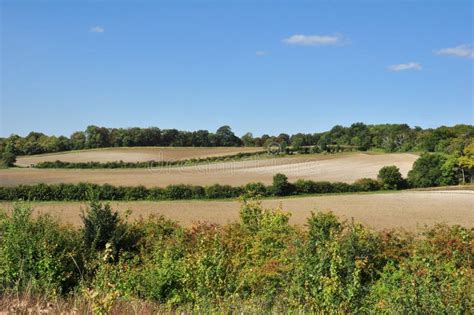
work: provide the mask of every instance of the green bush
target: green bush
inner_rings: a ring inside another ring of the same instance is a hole
[[[474,263],[472,249],[473,233],[464,228],[457,226],[450,227],[443,225],[439,225],[423,234],[425,237],[416,242],[407,256],[403,257],[399,262],[390,261],[380,274],[380,278],[375,282],[367,296],[366,306],[376,313],[384,313],[465,314],[471,312],[474,306],[474,297],[472,293],[474,289],[472,280]]]
[[[248,197],[258,197],[267,196],[268,194],[268,190],[266,186],[262,183],[249,183],[244,186],[243,191],[245,196]]]
[[[122,219],[119,214],[111,209],[110,204],[103,204],[96,201],[91,201],[89,207],[86,212],[81,215],[83,223],[83,241],[85,248],[92,252],[101,251],[105,249],[107,244],[109,246],[115,258],[121,251],[130,251],[135,248],[138,236],[134,234],[127,224]]]
[[[399,189],[404,188],[405,184],[404,185],[405,182],[402,176],[398,167],[396,166],[385,166],[380,169],[377,177],[384,189]]]
[[[368,178],[363,178],[358,180],[353,184],[355,192],[356,191],[367,191],[365,192],[372,191],[376,191],[381,189],[381,185],[378,181]]]
[[[7,152],[0,153],[0,168],[4,168],[13,167],[15,164],[16,160],[16,156],[14,153],[10,152],[7,151]]]
[[[205,187],[205,194],[206,198],[213,199],[233,198],[237,197],[241,195],[242,191],[239,187],[234,187],[227,185],[222,185],[216,184],[214,185]]]
[[[292,308],[299,309],[306,312],[339,313],[353,313],[361,312],[363,306],[362,300],[369,291],[370,284],[374,281],[378,271],[383,267],[383,263],[380,259],[380,241],[376,235],[359,225],[347,225],[340,223],[332,213],[318,213],[317,215],[312,214],[308,222],[308,236],[299,247],[296,257],[297,261],[293,276],[291,280],[291,285],[287,288],[288,296],[288,301]]]
[[[32,209],[23,205],[15,205],[11,211],[0,211],[0,294],[10,292],[19,293],[27,290],[45,295],[58,295],[66,293],[74,289],[80,280],[82,271],[81,244],[78,232],[70,227],[62,227],[48,215],[42,215],[36,219],[32,218]]]
[[[289,215],[278,209],[263,209],[258,200],[243,200],[238,222],[222,226],[204,223],[183,227],[162,217],[153,217],[128,223],[108,206],[93,201],[83,227],[61,226],[45,214],[33,219],[30,208],[19,207],[0,214],[0,294],[24,294],[30,292],[45,295],[69,298],[83,294],[95,313],[107,313],[114,302],[125,303],[138,300],[159,305],[160,312],[299,313],[380,313],[459,314],[468,313],[473,309],[472,282],[474,263],[472,248],[474,231],[458,226],[438,225],[420,234],[404,233],[400,231],[374,232],[358,224],[342,222],[332,213],[311,214],[305,229],[289,225]]]
[[[279,174],[274,175],[273,180],[272,189],[272,193],[277,196],[286,196],[292,194],[294,190],[294,186],[290,183],[289,184],[288,179],[286,175],[278,173]]]
[[[188,199],[192,199],[194,196],[192,188],[190,185],[184,185],[180,184],[182,185],[170,185],[166,187],[165,194],[166,198],[171,200]]]

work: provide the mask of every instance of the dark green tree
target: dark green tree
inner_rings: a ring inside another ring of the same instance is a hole
[[[5,168],[12,167],[13,167],[16,161],[16,157],[15,154],[9,151],[7,151],[1,154],[0,166]]]
[[[439,154],[424,154],[416,160],[411,171],[408,174],[408,180],[409,184],[413,187],[428,187],[439,186],[445,183],[451,181],[445,176],[451,176],[443,168],[447,158]]]
[[[81,215],[82,220],[84,225],[83,230],[83,240],[86,248],[92,251],[101,250],[105,249],[107,242],[111,245],[114,254],[117,254],[119,250],[123,247],[126,234],[126,224],[123,223],[118,213],[112,210],[109,204],[102,204],[97,201],[91,201],[89,208],[86,212]]]
[[[382,184],[384,189],[399,189],[403,188],[405,182],[402,176],[398,167],[393,165],[394,166],[385,166],[380,169],[377,178],[381,183]]]
[[[241,139],[236,136],[235,135],[232,131],[230,127],[226,125],[227,126],[223,126],[218,129],[217,130],[215,136],[216,134],[217,145],[220,146],[237,146],[241,145]]]
[[[281,196],[286,196],[292,194],[294,191],[294,186],[290,183],[288,182],[288,178],[285,174],[277,173],[273,178],[272,191],[274,195]]]

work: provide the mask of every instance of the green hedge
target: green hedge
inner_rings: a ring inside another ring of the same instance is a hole
[[[0,187],[0,200],[9,200],[64,201],[81,201],[96,198],[102,200],[177,200],[200,199],[214,199],[235,198],[241,196],[259,196],[266,197],[276,195],[281,196],[311,194],[340,193],[370,191],[380,190],[381,186],[377,181],[370,179],[363,179],[351,184],[337,182],[333,183],[327,182],[316,182],[309,180],[298,180],[295,184],[287,183],[287,190],[277,192],[273,186],[266,186],[261,183],[250,183],[244,186],[215,185],[207,186],[185,185],[170,185],[164,188],[156,187],[149,188],[142,186],[114,186],[107,184],[100,185],[90,183],[68,184],[51,184],[21,185],[13,187]]]
[[[230,155],[199,158],[193,158],[184,160],[154,161],[154,160],[139,162],[125,162],[121,160],[120,161],[102,162],[66,162],[58,160],[54,161],[45,161],[32,165],[36,168],[44,168],[49,169],[54,168],[77,169],[105,169],[128,168],[151,168],[158,167],[181,166],[194,165],[194,164],[239,160],[255,156],[267,155],[267,153],[265,151],[240,153]]]

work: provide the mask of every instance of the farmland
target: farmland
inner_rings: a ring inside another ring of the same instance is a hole
[[[408,191],[388,193],[355,194],[343,195],[314,196],[291,198],[267,199],[263,201],[263,207],[280,208],[292,214],[289,223],[303,226],[312,211],[333,211],[341,220],[354,220],[377,230],[397,228],[414,231],[425,226],[432,226],[436,223],[459,224],[469,228],[474,226],[474,206],[472,202],[474,195],[474,190],[438,190],[434,191]],[[239,202],[235,200],[227,201],[165,201],[155,202],[147,201],[111,202],[112,207],[122,213],[128,210],[133,210],[130,219],[152,215],[163,215],[184,225],[189,226],[197,222],[207,222],[219,224],[225,224],[238,220],[239,214]],[[83,224],[80,218],[81,210],[87,209],[87,203],[81,202],[34,202],[30,204],[34,209],[36,214],[47,213],[57,218],[62,222],[77,225]],[[7,202],[0,202],[0,208],[10,208],[13,203]]]
[[[25,167],[42,162],[59,160],[65,162],[108,162],[119,161],[130,162],[163,161],[168,161],[183,160],[195,158],[200,158],[231,155],[239,153],[245,153],[262,151],[262,148],[254,147],[135,147],[133,148],[124,147],[120,148],[111,148],[84,150],[70,151],[46,154],[41,154],[30,156],[24,156],[18,157],[16,165]]]
[[[143,185],[147,187],[158,186],[162,187],[172,184],[210,185],[215,183],[233,185],[241,185],[251,182],[271,183],[273,175],[277,173],[285,173],[290,180],[304,179],[348,182],[349,183],[364,177],[375,178],[380,168],[387,165],[395,165],[399,167],[403,176],[407,175],[418,155],[410,153],[396,153],[384,154],[383,153],[353,153],[298,155],[289,157],[216,163],[181,167],[138,169],[107,169],[91,170],[15,168],[0,170],[1,182],[3,186],[13,186],[21,184],[50,183],[70,183],[87,182],[101,184],[107,183],[114,185]],[[95,159],[103,156],[107,150],[88,151],[87,156],[80,159]],[[196,148],[180,148],[181,157],[190,156],[190,153],[183,153],[187,150],[193,152],[200,150]],[[27,158],[39,161],[38,157],[21,157],[20,163],[24,163]],[[141,153],[141,149],[125,149],[133,156],[135,150]],[[227,148],[229,153],[242,148]],[[76,155],[69,153],[62,156],[66,157]],[[206,150],[207,154],[214,149]]]

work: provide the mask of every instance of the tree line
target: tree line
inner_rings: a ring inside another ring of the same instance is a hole
[[[88,126],[85,131],[74,132],[70,137],[62,136],[50,136],[37,132],[31,132],[26,136],[12,135],[6,138],[0,138],[0,154],[27,155],[74,150],[115,147],[156,146],[189,147],[245,146],[268,147],[276,144],[283,150],[289,147],[296,151],[304,149],[314,152],[332,152],[350,148],[358,150],[381,150],[387,152],[405,152],[409,151],[438,152],[453,154],[459,153],[474,136],[474,126],[461,124],[450,127],[443,126],[432,129],[413,128],[405,124],[386,124],[368,125],[359,122],[347,127],[337,125],[327,132],[313,133],[299,133],[291,135],[284,133],[274,136],[266,134],[255,138],[252,133],[247,133],[240,137],[236,136],[229,126],[222,126],[213,133],[206,130],[190,131],[182,131],[175,129],[161,129],[156,127],[144,128],[108,128],[96,126]]]

